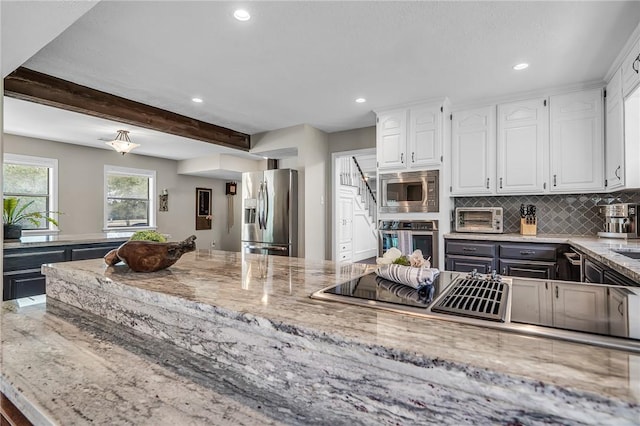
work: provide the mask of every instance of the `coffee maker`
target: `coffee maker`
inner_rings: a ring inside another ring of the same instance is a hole
[[[598,232],[598,237],[611,238],[640,238],[638,222],[638,204],[624,203],[614,204],[598,206],[600,215],[604,217],[604,231]]]

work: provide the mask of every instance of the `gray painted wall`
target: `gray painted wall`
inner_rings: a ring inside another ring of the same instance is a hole
[[[374,126],[338,132],[329,134],[328,142],[329,154],[337,152],[373,148],[376,148],[376,127]]]
[[[235,224],[227,233],[227,198],[225,194],[225,181],[221,180],[190,176],[178,175],[176,161],[138,155],[132,153],[122,156],[114,151],[12,135],[4,134],[4,152],[58,159],[59,174],[58,178],[59,196],[58,209],[64,213],[60,218],[60,233],[65,235],[95,233],[103,232],[103,177],[105,164],[116,166],[155,170],[157,175],[157,193],[165,187],[169,191],[169,212],[156,212],[158,231],[172,235],[172,240],[181,240],[192,234],[197,236],[196,244],[200,248],[210,247],[212,242],[216,242],[216,248],[231,251],[240,251],[240,215],[242,194],[238,193],[234,198],[234,210]],[[195,231],[195,187],[213,188],[213,212],[214,218],[211,230]]]

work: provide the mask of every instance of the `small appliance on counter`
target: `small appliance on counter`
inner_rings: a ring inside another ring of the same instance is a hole
[[[503,207],[459,207],[455,209],[455,232],[492,233],[503,233]]]
[[[527,205],[521,204],[520,209],[520,215],[521,219],[520,224],[520,235],[526,235],[535,236],[537,233],[537,226],[536,205]]]
[[[609,238],[628,238],[626,239],[640,238],[638,226],[638,204],[626,203],[603,205],[598,206],[600,215],[604,217],[604,230],[597,233],[598,237]]]

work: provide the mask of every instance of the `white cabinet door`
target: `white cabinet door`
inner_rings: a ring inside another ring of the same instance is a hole
[[[629,292],[624,289],[610,288],[612,289],[608,289],[608,295],[609,331],[611,335],[623,337],[629,337],[628,322],[628,318],[627,311],[628,313],[627,296]]]
[[[407,155],[407,159],[409,167],[419,167],[440,164],[441,150],[441,107],[425,106],[414,107],[409,110],[409,135]]]
[[[623,97],[626,97],[640,82],[640,43],[636,42],[631,49],[623,61],[621,67],[622,87]]]
[[[353,222],[354,208],[353,190],[342,190],[341,188],[339,199],[337,225],[338,229],[337,254],[337,262],[346,262],[351,261],[352,257]]]
[[[550,190],[555,192],[600,191],[604,189],[604,171],[603,116],[602,95],[601,90],[595,89],[550,97],[550,151],[551,181]]]
[[[554,296],[553,305],[554,325],[558,327],[573,330],[595,333],[607,333],[609,328],[609,319],[607,313],[608,303],[606,293],[606,287],[584,284],[570,284],[564,283],[561,285],[553,285]]]
[[[380,114],[377,120],[377,157],[379,169],[406,168],[406,136],[407,110],[402,110],[392,111]]]
[[[552,309],[552,299],[551,284],[547,282],[543,282],[536,280],[524,280],[513,277],[512,284],[512,294],[511,321],[516,322],[546,326],[553,326]]]
[[[353,222],[354,202],[352,193],[349,191],[341,191],[339,199],[339,206],[338,210],[339,212],[338,225],[339,229],[338,236],[339,240],[338,243],[350,243],[353,236]]]
[[[606,107],[605,124],[605,187],[609,191],[625,187],[625,161],[624,138],[623,105],[621,72],[620,70],[614,74],[606,88],[605,109]]]
[[[496,132],[495,127],[496,117],[495,106],[491,106],[452,113],[452,195],[494,194],[495,185],[495,154]]]
[[[506,194],[539,194],[544,192],[548,174],[545,167],[548,154],[548,113],[546,99],[541,98],[498,105],[497,168],[497,193]]]

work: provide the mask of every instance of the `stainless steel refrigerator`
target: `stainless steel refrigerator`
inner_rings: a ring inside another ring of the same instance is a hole
[[[298,211],[297,202],[298,190],[297,171],[290,169],[274,169],[261,172],[251,172],[243,173],[242,180],[243,199],[242,206],[242,247],[245,252],[286,256],[297,256],[298,246],[297,236],[298,220]]]

